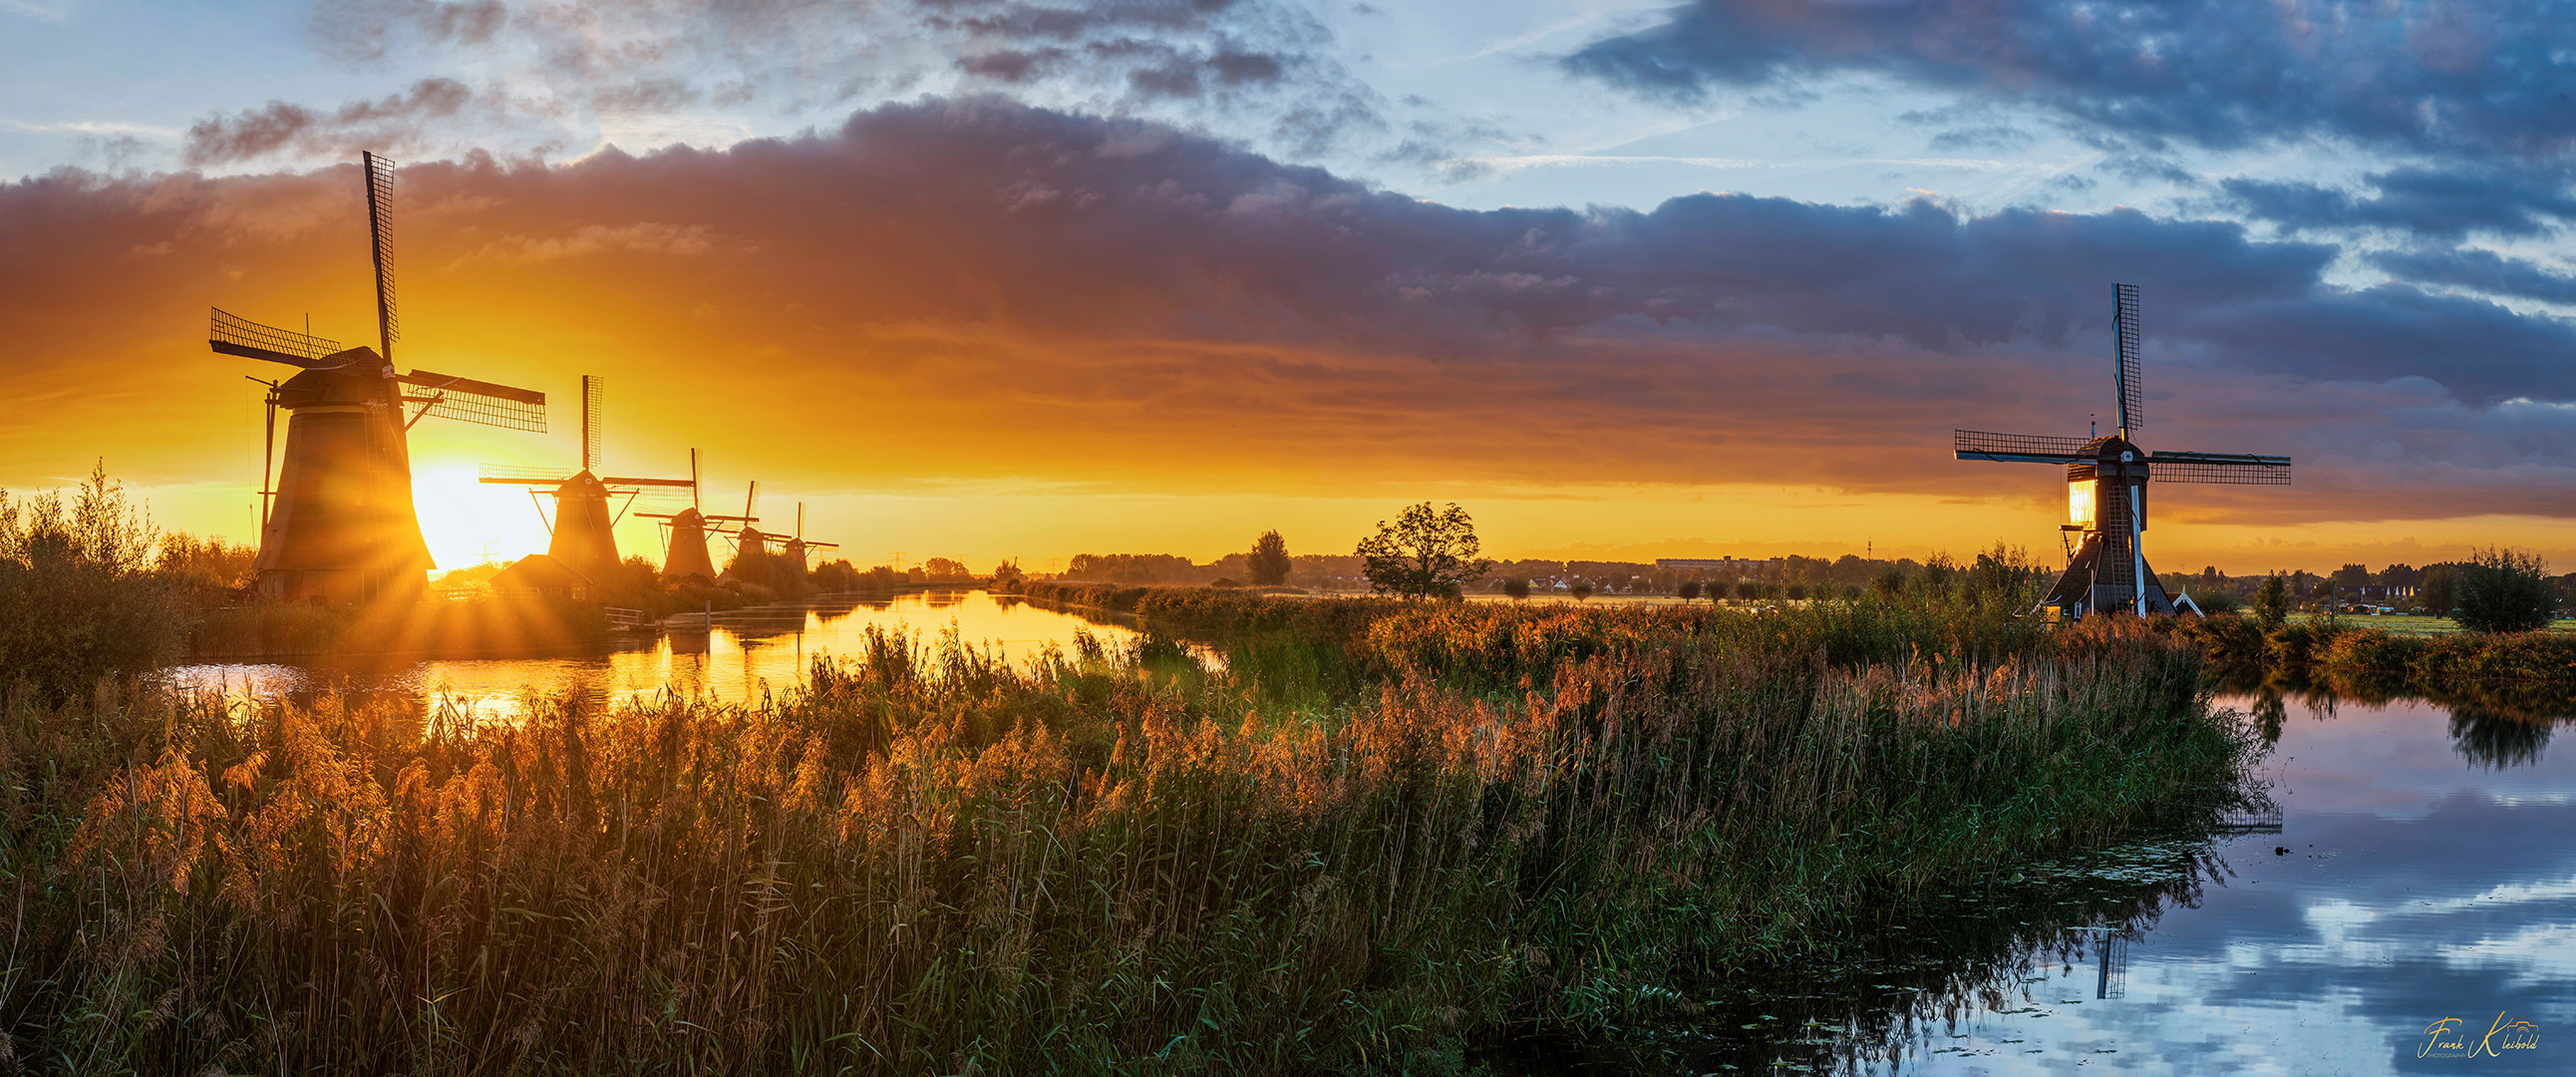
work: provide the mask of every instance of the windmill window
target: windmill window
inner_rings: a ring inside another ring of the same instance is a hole
[[[2098,480],[2091,479],[2069,481],[2068,486],[2068,520],[2072,523],[2090,525],[2096,523],[2096,503]]]

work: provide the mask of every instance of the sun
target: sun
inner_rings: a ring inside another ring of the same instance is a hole
[[[475,467],[459,465],[442,465],[416,469],[414,476],[414,498],[423,537],[439,570],[462,568],[488,561],[509,561],[546,550],[550,540],[548,527],[527,487],[480,484]]]

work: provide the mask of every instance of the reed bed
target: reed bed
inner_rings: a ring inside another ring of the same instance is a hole
[[[1717,984],[1822,958],[1930,890],[2224,802],[2254,737],[2206,708],[2196,648],[2117,623],[1986,649],[1973,625],[1902,641],[1902,622],[1852,620],[1840,642],[1755,619],[1603,610],[1589,627],[1519,614],[1402,607],[1341,616],[1346,636],[1267,643],[1272,660],[1212,672],[1150,639],[1122,654],[1090,642],[1017,668],[957,641],[873,635],[866,653],[814,668],[802,691],[751,709],[680,700],[607,709],[561,700],[521,726],[405,721],[330,706],[265,710],[112,689],[67,708],[16,695],[0,717],[0,821],[6,821],[0,1068],[45,1072],[884,1073],[1451,1071],[1463,1045],[1511,1027],[1571,1030],[1684,1019]]]

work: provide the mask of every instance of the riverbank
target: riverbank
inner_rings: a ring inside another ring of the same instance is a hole
[[[2315,616],[2266,629],[2255,619],[2232,614],[2197,619],[2155,618],[2156,629],[2191,640],[2202,647],[2212,661],[2223,666],[2271,670],[2294,677],[2333,675],[2350,679],[2401,679],[2427,696],[2484,683],[2505,682],[2576,686],[2576,633],[2549,631],[2514,633],[2459,632],[2417,633],[2362,627],[2334,618]]]
[[[2255,737],[2204,706],[2198,651],[2125,622],[2027,633],[2005,616],[1863,605],[1802,615],[1177,597],[1158,608],[1246,629],[1214,672],[1176,648],[1079,646],[1018,667],[959,643],[886,635],[769,705],[554,706],[517,727],[383,722],[363,713],[278,707],[247,720],[204,702],[107,696],[52,713],[16,699],[0,722],[9,877],[23,880],[0,1016],[19,1052],[80,1071],[238,1069],[369,1071],[1181,1072],[1450,1067],[1466,1045],[1508,1029],[1582,1030],[1675,1019],[1728,980],[1834,960],[1864,928],[1897,922],[1962,884],[2050,854],[2224,811]]]

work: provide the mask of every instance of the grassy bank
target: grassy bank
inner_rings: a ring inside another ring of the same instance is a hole
[[[1461,1044],[1510,1026],[1570,1030],[1684,1019],[1718,984],[1833,956],[1857,934],[1968,878],[2221,806],[2252,736],[2203,708],[2198,651],[2125,621],[2036,637],[1972,616],[1860,605],[1793,618],[1696,611],[1569,611],[1193,598],[1205,616],[1258,624],[1213,673],[1149,638],[1123,655],[1091,646],[1015,668],[972,650],[884,636],[775,706],[554,707],[521,728],[405,723],[327,709],[232,713],[211,702],[109,693],[51,710],[21,695],[0,716],[0,815],[7,827],[0,1021],[16,1063],[52,1072],[845,1072],[934,1073],[1447,1070]]]
[[[2335,618],[2315,617],[2266,628],[2252,618],[2224,615],[2202,619],[2158,619],[2157,628],[2197,642],[2212,660],[2227,666],[2265,668],[2293,676],[2330,676],[2386,682],[2393,678],[2420,686],[2426,694],[2483,682],[2524,682],[2546,684],[2576,684],[2576,634],[2555,632],[2493,633],[2474,632],[2408,633],[2362,627]]]

